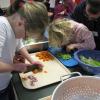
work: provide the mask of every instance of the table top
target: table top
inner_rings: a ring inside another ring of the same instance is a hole
[[[13,85],[15,89],[18,99],[19,100],[39,100],[39,99],[47,96],[52,95],[52,94],[54,90],[57,86],[59,83],[60,85],[60,82],[54,83],[50,85],[45,86],[37,89],[33,89],[31,90],[24,88],[21,82],[21,80],[18,73],[13,73],[13,75],[12,79]],[[91,75],[91,74],[84,71],[81,67],[77,65],[76,67],[72,68],[67,68],[72,72],[79,72],[83,75]]]
[[[18,73],[14,73],[13,76],[12,80],[13,84],[14,87],[18,97],[18,100],[29,100],[27,99],[32,100],[39,100],[39,99],[44,97],[47,96],[52,95],[52,94],[54,90],[60,82],[56,83],[46,86],[39,88],[40,89],[30,90],[26,89],[23,87],[19,76]],[[88,73],[84,71],[78,66],[77,67],[76,66],[74,70],[73,68],[69,70],[73,71],[71,72],[76,72],[77,71],[83,74],[88,75]]]
[[[53,84],[48,86],[43,87],[38,89],[32,90],[25,89],[22,85],[21,80],[20,82],[20,78],[18,74],[19,73],[15,73],[14,75],[13,73],[13,78],[12,79],[13,85],[15,89],[16,93],[18,97],[18,100],[37,100],[46,96],[48,96],[52,94],[54,89],[55,89],[58,84],[58,83]]]

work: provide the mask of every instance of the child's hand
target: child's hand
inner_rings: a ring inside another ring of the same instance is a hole
[[[35,61],[31,64],[43,67],[43,66],[39,61]]]
[[[66,49],[67,52],[71,52],[70,51],[75,49],[76,47],[76,45],[75,44],[71,44],[67,46]]]
[[[25,63],[25,58],[20,54],[15,54],[13,61],[13,63]]]
[[[16,63],[18,64],[13,64],[13,71],[24,72],[27,70],[27,66],[30,66],[30,64],[20,63]]]

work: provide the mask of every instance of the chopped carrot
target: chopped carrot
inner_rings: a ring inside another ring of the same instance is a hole
[[[44,71],[44,73],[49,73],[46,71]]]
[[[37,57],[41,60],[43,60],[43,62],[46,61],[53,60],[54,59],[52,55],[48,54],[50,53],[46,51],[42,51],[38,53],[36,53],[36,57]]]

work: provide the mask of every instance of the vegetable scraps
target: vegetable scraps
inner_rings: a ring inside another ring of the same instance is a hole
[[[100,61],[95,60],[91,58],[92,57],[87,58],[81,55],[80,58],[80,60],[86,64],[88,64],[92,66],[93,67],[100,67]]]
[[[61,58],[65,60],[71,59],[72,58],[70,54],[62,53],[63,52],[58,52],[57,55],[57,57]]]

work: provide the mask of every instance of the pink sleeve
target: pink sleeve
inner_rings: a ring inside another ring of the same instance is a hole
[[[87,27],[82,24],[81,23],[79,28],[78,28],[76,32],[77,32],[76,35],[76,40],[77,44],[76,42],[76,48],[81,49],[95,49],[96,45],[95,44],[94,38],[92,32],[90,31],[89,30]]]

